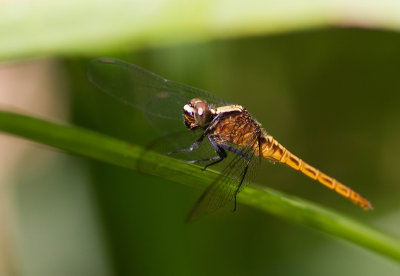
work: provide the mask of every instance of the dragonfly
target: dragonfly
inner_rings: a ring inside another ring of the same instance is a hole
[[[199,163],[204,163],[203,171],[209,167],[226,162],[220,173],[206,189],[188,214],[187,221],[191,221],[215,211],[232,201],[236,210],[236,197],[247,184],[254,173],[258,160],[264,159],[277,163],[282,163],[314,180],[366,210],[373,209],[371,203],[357,192],[305,162],[285,148],[272,136],[268,134],[261,125],[243,106],[231,103],[222,98],[203,90],[164,78],[135,65],[119,60],[111,58],[101,58],[93,61],[89,64],[87,72],[89,81],[102,91],[125,104],[142,110],[150,124],[173,145],[174,150],[167,153],[171,155],[182,154],[189,156],[189,160],[184,161],[190,164]],[[207,155],[197,159],[195,154],[203,144],[207,144],[209,149]],[[179,133],[189,141],[183,143],[173,135]]]

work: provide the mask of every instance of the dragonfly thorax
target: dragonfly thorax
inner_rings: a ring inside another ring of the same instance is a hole
[[[199,98],[194,98],[187,104],[183,108],[184,121],[185,125],[188,129],[192,130],[198,127],[204,128],[208,126],[211,122],[215,114],[215,109],[211,108],[206,101]]]

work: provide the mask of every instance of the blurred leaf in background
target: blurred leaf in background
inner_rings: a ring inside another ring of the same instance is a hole
[[[0,58],[7,67],[20,65],[11,61],[47,57],[56,58],[57,62],[46,74],[52,85],[47,89],[38,89],[25,106],[16,105],[35,114],[42,114],[39,107],[28,109],[29,103],[44,102],[51,96],[56,110],[65,110],[64,114],[52,113],[48,116],[92,129],[139,145],[148,145],[157,135],[147,124],[140,112],[111,99],[91,86],[86,79],[85,70],[90,59],[102,56],[112,56],[136,64],[167,78],[205,89],[245,106],[263,125],[266,130],[291,151],[318,168],[368,197],[376,207],[373,212],[363,212],[338,196],[286,167],[269,164],[260,167],[257,183],[305,198],[364,221],[390,233],[399,235],[400,213],[397,199],[400,192],[400,176],[397,158],[400,154],[400,81],[398,77],[400,65],[400,4],[395,1],[220,1],[29,1],[5,3],[0,6]],[[11,176],[2,181],[2,189],[9,197],[6,211],[1,211],[1,223],[10,226],[0,241],[10,240],[2,250],[5,258],[3,271],[22,275],[129,275],[133,274],[156,275],[216,275],[220,274],[241,275],[400,275],[398,264],[353,245],[296,225],[288,224],[276,218],[240,205],[237,212],[222,211],[189,225],[183,222],[185,215],[201,192],[138,173],[78,157],[66,157],[54,152],[54,161],[46,162],[38,156],[50,154],[47,149],[35,148],[26,151],[7,172]],[[21,92],[1,86],[0,98]],[[28,83],[30,74],[13,78],[14,82]],[[28,86],[19,89],[26,91],[33,90]],[[3,144],[2,149],[10,148],[10,144]],[[7,165],[9,159],[1,159]]]

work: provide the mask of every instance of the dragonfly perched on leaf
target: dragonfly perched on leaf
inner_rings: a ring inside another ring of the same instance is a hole
[[[140,67],[113,58],[100,58],[91,62],[88,68],[88,78],[98,88],[123,103],[142,110],[152,126],[173,145],[174,149],[169,155],[184,154],[189,158],[186,163],[204,163],[203,169],[226,162],[219,175],[207,188],[189,213],[187,220],[191,221],[199,217],[210,213],[224,206],[233,200],[236,208],[236,198],[238,194],[245,186],[255,169],[258,159],[262,158],[279,163],[283,163],[315,180],[366,210],[373,209],[368,200],[355,191],[303,161],[289,151],[265,131],[243,106],[230,103],[223,99],[203,90],[165,79]],[[209,154],[200,158],[195,154],[201,150],[203,144],[208,144]],[[174,133],[180,133],[187,138],[185,143],[175,137]]]

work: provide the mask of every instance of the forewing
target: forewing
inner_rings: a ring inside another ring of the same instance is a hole
[[[137,66],[120,60],[109,58],[101,58],[93,61],[89,64],[87,72],[88,79],[98,88],[109,95],[123,103],[142,110],[145,114],[150,124],[163,135],[169,133],[178,131],[184,129],[183,123],[182,112],[183,106],[189,102],[192,98],[201,98],[205,100],[210,104],[217,106],[226,104],[226,101],[203,90],[176,82],[167,80],[157,75]]]

